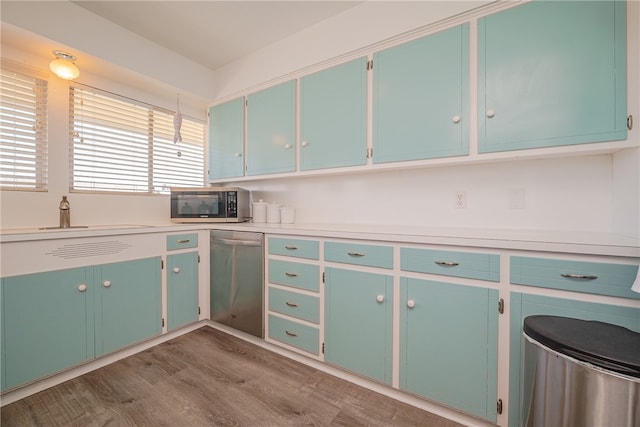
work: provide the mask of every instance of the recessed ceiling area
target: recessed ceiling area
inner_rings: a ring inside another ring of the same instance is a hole
[[[138,35],[156,43],[212,70],[215,70],[246,55],[362,3],[361,1],[237,1],[72,1],[77,5]]]

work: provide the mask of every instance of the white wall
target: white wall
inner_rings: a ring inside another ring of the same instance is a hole
[[[213,93],[214,81],[213,74],[211,70],[117,25],[69,1],[11,1],[0,4],[3,24],[7,23],[28,31],[56,42],[55,49],[67,47],[78,57],[76,62],[80,68],[89,67],[93,68],[95,74],[99,74],[101,66],[108,66],[111,73],[115,67],[126,70],[139,85],[156,84],[154,89],[163,86],[174,93],[179,92],[199,98],[210,99]],[[52,49],[43,49],[42,53],[47,55],[50,61]],[[167,31],[180,31],[172,28]],[[140,76],[145,77],[141,82]]]
[[[219,99],[232,97],[239,92],[291,73],[343,55],[347,55],[377,43],[431,24],[440,23],[446,19],[493,2],[488,0],[442,1],[369,1],[341,13],[219,69],[215,73],[215,98]]]
[[[612,163],[610,154],[563,159],[527,160],[466,166],[455,166],[380,172],[360,174],[269,180],[258,182],[244,182],[238,184],[254,191],[254,198],[295,207],[297,222],[373,224],[393,223],[402,225],[483,228],[510,228],[525,229],[610,231],[612,219]],[[514,209],[509,206],[510,192],[515,190],[524,193],[524,209]],[[466,209],[455,209],[454,204],[455,193],[459,190],[466,191],[467,205]]]

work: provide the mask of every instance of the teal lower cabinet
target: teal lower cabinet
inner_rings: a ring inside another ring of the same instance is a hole
[[[99,356],[161,333],[161,302],[160,256],[139,260],[8,277],[1,279],[2,319],[2,391],[12,389],[87,361]]]
[[[95,336],[96,356],[112,352],[155,335],[159,335],[162,331],[161,320],[161,272],[160,257],[149,258],[103,265],[94,267],[94,273],[97,287],[95,315]]]
[[[400,388],[473,415],[496,422],[497,376],[498,290],[404,277],[401,279],[400,320]]]
[[[299,322],[283,318],[273,314],[268,314],[268,337],[272,339],[299,349],[309,353],[315,356],[319,356],[319,332],[318,328],[303,324]]]
[[[167,321],[168,329],[171,330],[198,321],[198,252],[190,252],[168,255],[167,258],[167,298],[168,308]]]
[[[555,315],[580,319],[600,321],[618,325],[640,332],[640,307],[632,307],[572,300],[554,297],[515,292],[511,292],[510,351],[509,394],[509,426],[522,426],[527,416],[521,413],[522,403],[530,398],[521,392],[523,380],[525,373],[521,363],[524,346],[524,339],[522,333],[523,322],[526,317],[532,315]]]
[[[3,278],[1,282],[2,286],[2,390],[10,389],[86,361],[94,357],[94,344],[93,305],[95,288],[92,284],[92,269],[83,267]]]
[[[392,339],[393,277],[388,275],[336,268],[326,268],[325,291],[325,361],[329,363],[387,384],[392,384]]]

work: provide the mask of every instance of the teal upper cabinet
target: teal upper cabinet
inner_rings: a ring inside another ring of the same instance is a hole
[[[480,152],[490,152],[626,139],[626,124],[626,3],[622,1],[535,1],[479,19],[478,86],[478,143]]]
[[[295,147],[296,141],[295,134],[296,100],[295,79],[284,83],[252,94],[248,96],[247,117],[247,175],[256,175],[289,172],[295,171]]]
[[[209,179],[217,179],[237,177],[243,176],[244,168],[243,146],[244,142],[244,98],[239,98],[222,104],[211,107],[209,111]]]
[[[300,170],[304,170],[361,165],[366,164],[366,104],[367,100],[366,57],[357,59],[301,78],[301,131]]]
[[[373,162],[379,163],[451,156],[468,154],[469,118],[469,47],[468,24],[464,24],[378,52],[374,55],[373,82]]]

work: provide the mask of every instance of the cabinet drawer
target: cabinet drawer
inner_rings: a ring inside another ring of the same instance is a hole
[[[382,246],[358,244],[354,243],[330,242],[325,242],[324,247],[324,254],[325,260],[334,262],[367,266],[386,268],[390,269],[393,265],[393,250],[391,246]]]
[[[268,250],[269,254],[274,254],[309,259],[318,260],[319,256],[319,242],[312,240],[293,239],[283,238],[268,238]]]
[[[191,233],[187,234],[172,235],[167,236],[167,250],[175,250],[187,248],[194,248],[198,246],[198,237],[197,233]]]
[[[319,355],[319,332],[317,328],[304,325],[278,317],[279,316],[269,315],[268,336],[272,339],[276,340],[314,354]]]
[[[630,290],[638,271],[638,265],[603,263],[513,256],[510,260],[510,283],[595,294],[628,298],[639,299],[640,295]]]
[[[274,288],[269,288],[269,310],[309,321],[315,323],[319,323],[319,298],[311,296]]]
[[[405,271],[419,272],[492,281],[497,282],[500,280],[499,267],[499,255],[494,254],[471,253],[414,248],[401,248],[401,269]]]
[[[269,272],[268,274],[269,282],[314,291],[319,291],[319,268],[317,265],[269,259]]]

